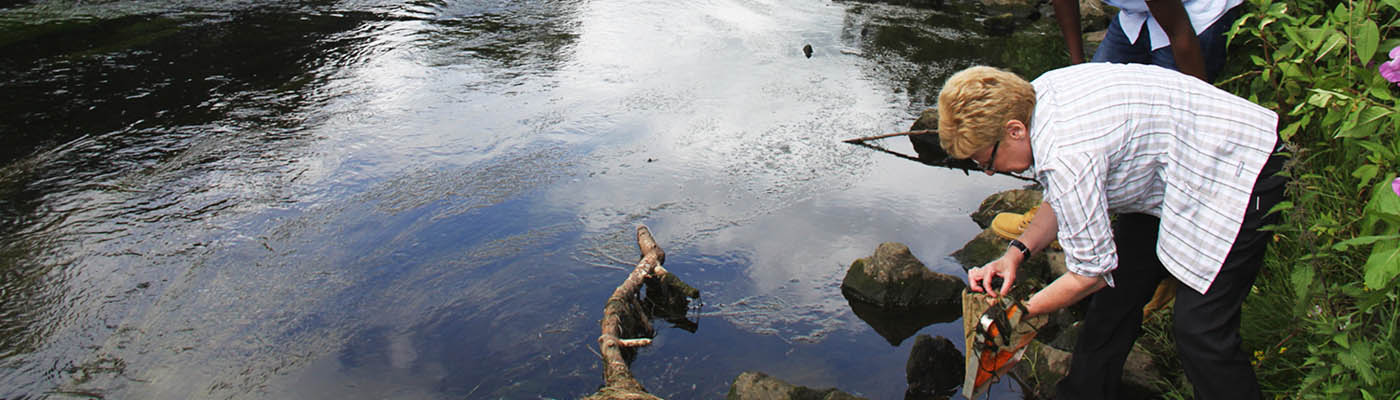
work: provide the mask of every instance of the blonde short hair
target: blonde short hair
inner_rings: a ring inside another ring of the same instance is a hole
[[[962,70],[949,77],[940,92],[938,103],[940,144],[950,156],[961,159],[969,158],[974,152],[991,145],[1001,138],[1004,124],[1011,119],[1019,120],[1028,125],[1035,101],[1034,89],[1028,82],[1016,74],[992,67],[976,66]]]

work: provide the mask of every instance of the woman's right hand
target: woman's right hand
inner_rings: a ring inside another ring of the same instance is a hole
[[[1019,251],[1013,253],[1009,251],[1001,257],[979,268],[973,268],[968,271],[969,283],[972,291],[986,293],[993,298],[1009,294],[1016,277],[1022,255]],[[994,282],[997,277],[1001,278],[1000,287],[995,287]]]

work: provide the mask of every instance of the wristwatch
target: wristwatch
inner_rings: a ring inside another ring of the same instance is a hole
[[[1012,239],[1009,243],[1009,247],[1013,247],[1019,249],[1025,258],[1027,259],[1031,257],[1031,252],[1029,248],[1023,243],[1017,239]]]

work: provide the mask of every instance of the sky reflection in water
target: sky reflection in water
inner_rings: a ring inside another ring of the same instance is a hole
[[[743,370],[760,370],[796,384],[838,387],[876,399],[901,396],[909,344],[892,347],[852,314],[838,287],[847,265],[885,241],[903,241],[935,271],[958,272],[948,255],[977,231],[966,215],[986,195],[1021,183],[930,168],[839,143],[840,139],[903,130],[946,74],[967,64],[1005,62],[959,49],[995,42],[962,28],[927,24],[950,16],[938,11],[875,4],[764,0],[539,2],[373,1],[279,3],[245,2],[36,2],[2,11],[0,49],[17,55],[0,65],[0,85],[33,100],[0,103],[12,119],[0,126],[15,148],[1,172],[4,293],[0,398],[60,393],[128,398],[248,397],[343,398],[579,397],[602,383],[593,347],[602,303],[637,256],[631,227],[647,223],[668,255],[668,268],[703,291],[699,332],[664,329],[632,366],[649,390],[666,398],[715,398]],[[946,60],[932,63],[913,56],[930,47],[951,49]],[[961,327],[942,323],[923,332],[957,338]],[[914,25],[916,33],[892,38],[884,31]]]

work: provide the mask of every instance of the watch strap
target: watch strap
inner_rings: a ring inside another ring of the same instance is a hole
[[[1022,242],[1017,239],[1012,239],[1009,243],[1009,247],[1013,247],[1019,249],[1025,258],[1030,258],[1031,252],[1029,248]]]

